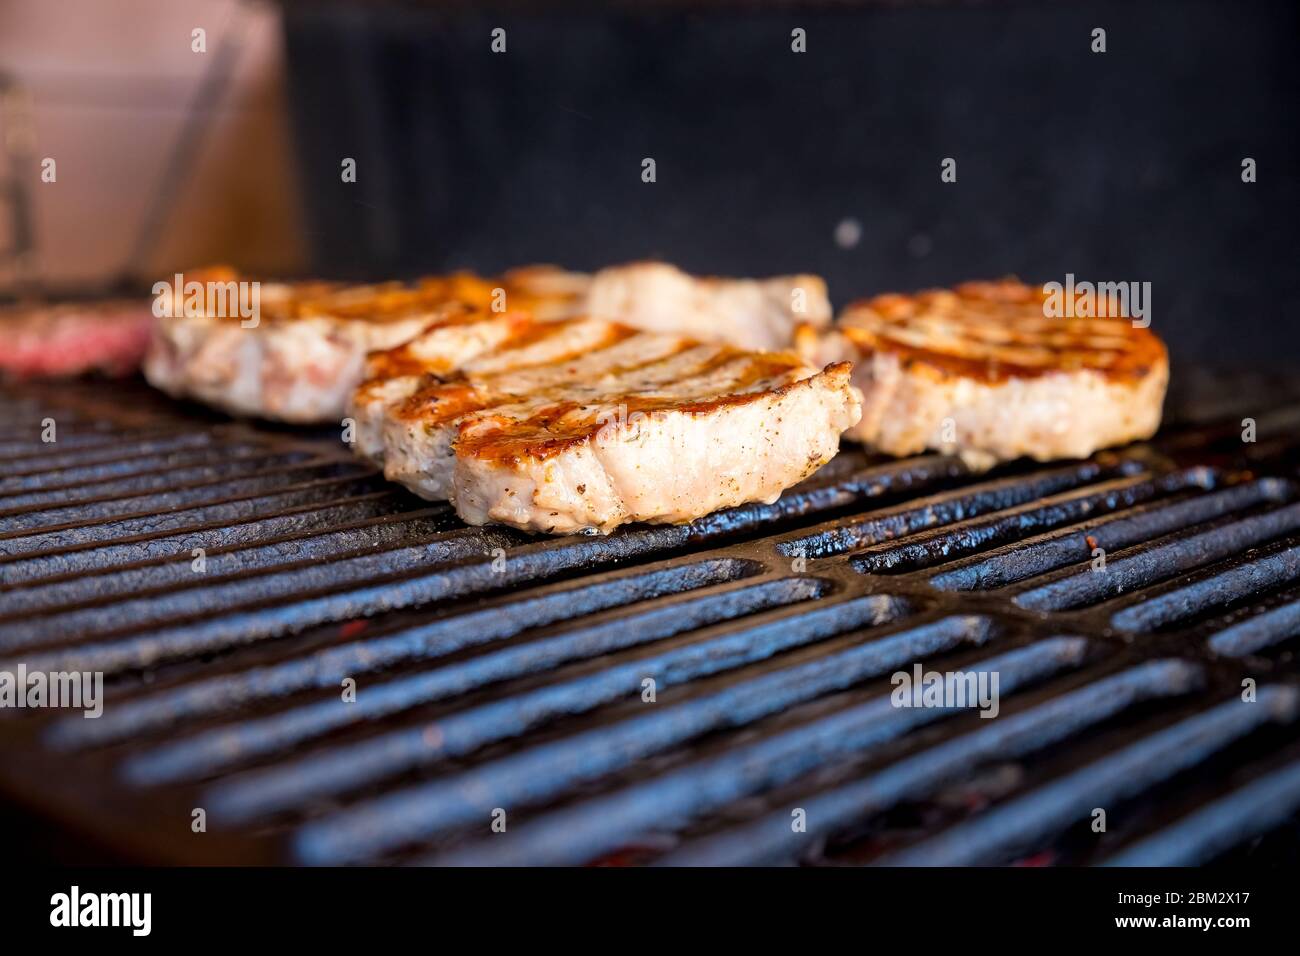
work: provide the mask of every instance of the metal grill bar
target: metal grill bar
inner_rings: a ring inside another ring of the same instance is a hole
[[[1035,845],[1071,822],[1086,818],[1094,806],[1114,806],[1204,760],[1267,723],[1289,723],[1295,719],[1300,699],[1295,687],[1261,689],[1257,701],[1231,700],[1085,767],[1045,787],[881,861],[896,865],[968,865],[1008,859],[1017,851]]]
[[[518,735],[547,718],[580,713],[638,692],[647,677],[664,689],[769,657],[778,651],[876,623],[893,608],[889,599],[871,597],[818,609],[804,616],[604,671],[508,700],[468,710],[439,722],[400,731],[357,746],[336,749],[214,788],[210,801],[215,813],[237,820],[263,815],[312,797],[348,791],[420,766],[469,754],[489,744]],[[986,621],[949,619],[747,682],[662,713],[641,718],[608,730],[599,730],[540,752],[523,752],[510,759],[502,773],[514,780],[533,772],[528,788],[555,790],[597,767],[606,773],[636,756],[648,755],[716,729],[748,722],[796,703],[844,687],[919,655],[985,639]],[[422,789],[392,799],[407,806],[426,802]]]
[[[1292,602],[1218,632],[1209,638],[1208,644],[1215,653],[1230,657],[1239,657],[1259,651],[1300,633],[1300,602]]]
[[[456,696],[495,682],[553,669],[563,663],[606,654],[747,614],[814,598],[824,590],[821,582],[808,578],[755,585],[686,602],[553,638],[478,657],[468,662],[372,687],[356,707],[339,708],[331,701],[291,709],[270,717],[211,732],[156,751],[148,751],[125,765],[128,776],[140,782],[173,779],[185,773],[205,775],[262,754],[276,753],[345,725],[374,719]],[[727,645],[740,645],[752,655],[765,650],[761,637],[743,634],[723,641],[707,642],[642,663],[657,673],[686,665],[687,658],[703,653],[711,654],[710,666],[725,667]],[[793,644],[798,636],[786,633]]]
[[[1128,554],[1122,552],[1107,559],[1105,574],[1097,574],[1088,569],[1019,594],[1014,600],[1021,606],[1041,610],[1057,610],[1093,603],[1149,582],[1235,555],[1249,548],[1300,529],[1300,503],[1261,515],[1230,523],[1188,537],[1184,537]]]
[[[802,555],[807,558],[823,558],[866,547],[939,525],[944,525],[1023,504],[1099,478],[1137,470],[1135,462],[1103,464],[1096,462],[1085,462],[1039,474],[1029,479],[1006,479],[983,483],[974,489],[964,489],[932,496],[879,511],[867,521],[830,524],[777,544],[778,551],[789,556]]]
[[[1207,477],[1203,469],[1176,473],[1157,480],[1139,477],[1120,479],[1048,497],[1037,502],[1003,510],[986,519],[967,521],[909,536],[905,542],[873,545],[855,555],[854,566],[864,573],[885,573],[915,570],[1014,540],[1018,541],[1037,531],[1076,524],[1091,516],[1129,508],[1161,495],[1194,487],[1203,487]]]
[[[1285,486],[1275,480],[1240,485],[1166,506],[1135,509],[1129,517],[1086,523],[1057,532],[1020,541],[1015,545],[995,549],[979,559],[936,574],[930,580],[935,587],[956,590],[984,590],[1011,585],[1079,562],[1084,553],[1090,558],[1094,546],[1112,552],[1275,500]],[[1209,472],[1199,469],[1188,475],[1189,480],[1209,485]],[[1088,536],[1096,543],[1081,550]]]
[[[447,505],[395,516],[396,520],[379,520],[355,523],[337,531],[288,537],[262,546],[206,552],[203,581],[215,581],[260,571],[347,556],[359,551],[371,551],[417,545],[452,529],[451,510]],[[192,585],[197,577],[190,561],[163,558],[134,564],[119,570],[105,570],[97,574],[58,578],[47,575],[36,583],[0,592],[0,618],[66,609],[93,601],[130,597],[139,593]]]
[[[1090,684],[1021,713],[912,756],[864,778],[800,801],[806,828],[794,830],[789,811],[774,813],[751,825],[707,839],[660,861],[663,865],[735,866],[773,863],[795,858],[820,838],[884,811],[908,799],[919,799],[945,783],[964,778],[985,762],[1018,758],[1075,735],[1138,704],[1155,698],[1186,694],[1204,684],[1203,669],[1186,661],[1153,661]]]
[[[344,678],[374,673],[404,662],[432,660],[470,648],[514,637],[525,631],[574,617],[741,579],[758,571],[758,565],[734,560],[722,560],[685,568],[677,567],[623,574],[581,589],[563,588],[535,598],[495,606],[469,614],[437,621],[373,639],[335,646],[294,660],[253,671],[190,684],[173,691],[127,703],[90,725],[74,718],[54,724],[50,740],[58,745],[72,746],[111,741],[205,715],[217,714],[251,702],[281,697],[312,688],[337,687]],[[574,653],[585,646],[581,641],[574,641]]]
[[[948,707],[899,709],[885,697],[754,745],[743,747],[703,765],[686,768],[640,787],[564,810],[524,827],[507,845],[487,844],[436,861],[442,863],[557,865],[580,862],[617,846],[620,835],[636,833],[661,821],[693,818],[757,790],[791,780],[827,762],[895,739],[920,726],[964,711]],[[1055,638],[980,662],[966,671],[999,674],[1002,691],[1011,693],[1081,662],[1087,645],[1082,638]],[[309,862],[324,862],[354,835],[327,821],[304,830],[298,845]],[[590,820],[576,840],[564,837],[565,833],[579,817]],[[374,840],[374,827],[366,835]]]
[[[177,484],[197,483],[205,479],[215,480],[256,470],[283,465],[301,464],[313,457],[307,452],[289,452],[265,457],[263,450],[250,445],[233,445],[228,448],[200,451],[186,455],[148,456],[142,461],[135,459],[119,463],[111,471],[103,467],[38,473],[24,479],[0,481],[0,507],[6,511],[90,499],[106,499],[154,489],[165,489]]]
[[[89,640],[129,629],[160,625],[172,620],[272,601],[368,582],[386,576],[395,576],[483,556],[486,551],[510,543],[509,537],[476,531],[463,531],[437,535],[425,544],[413,538],[397,548],[322,563],[320,557],[293,562],[283,569],[269,569],[255,577],[240,576],[220,583],[144,595],[109,605],[94,605],[77,610],[54,613],[0,625],[0,652],[57,643],[71,632]]]
[[[1178,823],[1134,845],[1105,862],[1111,866],[1189,866],[1208,861],[1258,835],[1283,824],[1300,809],[1300,761],[1270,774],[1199,810]]]
[[[250,495],[230,500],[217,501],[200,507],[183,508],[161,513],[142,512],[122,518],[104,518],[85,524],[66,522],[25,535],[17,528],[14,533],[0,532],[0,555],[27,555],[91,544],[100,544],[136,536],[151,536],[162,532],[192,529],[200,525],[222,525],[304,505],[315,505],[373,490],[373,482],[345,477],[328,477],[284,486],[278,493]]]
[[[249,543],[275,540],[307,531],[345,527],[352,523],[400,512],[404,508],[403,499],[389,491],[368,491],[355,496],[330,499],[318,505],[300,504],[269,514],[258,515],[225,525],[210,523],[197,525],[178,533],[150,537],[128,536],[121,543],[39,553],[35,556],[4,561],[6,542],[0,539],[0,579],[7,585],[23,584],[46,578],[95,572],[102,569],[116,568],[147,560],[175,560],[178,556],[191,557],[191,548],[202,547],[210,554]]]
[[[1288,582],[1300,577],[1300,548],[1293,547],[1272,555],[1248,562],[1209,578],[1162,595],[1144,604],[1124,609],[1113,617],[1114,626],[1126,631],[1145,631],[1179,620],[1209,607],[1226,605],[1283,582]]]

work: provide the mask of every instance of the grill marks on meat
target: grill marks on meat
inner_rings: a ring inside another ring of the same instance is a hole
[[[302,423],[339,421],[353,388],[363,379],[366,353],[396,348],[430,326],[446,326],[444,373],[489,347],[503,328],[483,320],[509,313],[540,322],[586,313],[646,330],[721,341],[756,349],[789,347],[798,321],[822,327],[830,317],[824,282],[816,276],[792,276],[758,280],[693,277],[665,263],[637,263],[602,270],[594,277],[545,266],[524,267],[490,280],[465,272],[407,282],[349,285],[334,282],[262,283],[257,327],[241,327],[240,316],[189,314],[161,319],[144,369],[151,382],[174,396],[194,398],[231,412]],[[186,282],[234,284],[241,276],[226,267],[187,273]],[[435,374],[416,354],[391,355],[392,373]],[[460,350],[451,341],[460,335]]]
[[[1012,280],[967,283],[952,290],[932,290],[913,295],[887,294],[850,305],[833,331],[798,330],[799,351],[812,360],[848,359],[855,362],[854,382],[864,395],[864,417],[848,436],[899,457],[931,449],[960,454],[973,467],[988,467],[998,461],[1027,456],[1040,460],[1086,456],[1099,448],[1148,437],[1157,429],[1169,371],[1165,345],[1148,329],[1135,327],[1128,317],[1105,314],[1105,301],[1078,302],[1101,317],[1053,317],[1045,314],[1043,290]]]
[[[491,280],[468,273],[422,279],[410,284],[397,282],[358,286],[328,282],[262,283],[258,326],[242,328],[239,317],[200,314],[170,315],[159,320],[144,370],[152,384],[175,396],[194,398],[231,412],[299,423],[339,421],[363,372],[367,352],[399,346],[430,326],[447,327],[451,339],[461,335],[466,356],[493,344],[477,337],[492,329],[478,324],[487,315],[511,315],[514,321],[534,321],[570,313],[586,290],[587,277],[547,267],[528,267]],[[188,274],[186,281],[238,281],[232,270],[218,269]],[[511,313],[490,312],[500,306],[499,288]],[[451,369],[457,353],[448,345]]]
[[[427,498],[451,498],[452,447],[460,418],[491,406],[546,403],[557,396],[592,395],[620,388],[647,387],[680,377],[704,359],[688,354],[674,361],[665,361],[690,349],[695,343],[681,337],[638,334],[627,326],[596,320],[580,319],[516,328],[516,338],[504,341],[479,359],[464,362],[462,374],[449,378],[445,373],[446,360],[436,353],[436,332],[413,344],[427,356],[434,373],[419,377],[407,377],[397,386],[381,378],[364,383],[357,392],[358,451],[384,464],[386,478],[404,484]],[[695,347],[709,357],[726,349],[720,345]],[[372,367],[384,368],[387,363],[383,355],[372,358]],[[388,393],[375,399],[377,389]]]
[[[839,433],[858,419],[859,407],[844,364],[819,372],[788,353],[751,353],[720,343],[704,344],[683,336],[638,332],[621,324],[576,318],[552,324],[545,336],[524,327],[510,340],[464,364],[458,375],[447,375],[437,349],[423,336],[406,349],[422,353],[434,372],[370,380],[358,388],[355,415],[369,427],[358,431],[358,451],[383,462],[386,476],[429,498],[449,498],[469,523],[499,522],[552,533],[607,532],[627,521],[684,522],[724,507],[754,500],[770,501],[835,455]],[[412,369],[377,355],[372,370]]]
[[[952,290],[931,290],[913,295],[884,295],[848,307],[839,329],[862,350],[890,351],[935,369],[992,382],[1084,369],[1098,371],[1113,381],[1142,378],[1166,357],[1164,346],[1149,329],[1135,328],[1128,316],[1052,317],[1045,314],[1043,290],[1011,280],[965,283]],[[1105,311],[1105,299],[1098,299],[1087,311]]]

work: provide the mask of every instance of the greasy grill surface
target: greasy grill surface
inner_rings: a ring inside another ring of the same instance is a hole
[[[503,528],[466,529],[448,508],[408,497],[351,456],[333,437],[229,422],[164,400],[140,385],[7,386],[0,400],[0,671],[103,671],[108,691],[101,719],[64,711],[0,711],[0,786],[25,813],[51,820],[86,853],[147,862],[728,863],[1194,863],[1270,850],[1294,856],[1300,791],[1300,685],[1295,658],[1300,622],[1300,501],[1296,493],[1300,407],[1283,382],[1190,380],[1157,441],[1083,462],[1008,467],[976,477],[948,458],[872,461],[853,449],[775,504],[742,507],[683,527],[629,526],[608,537],[535,538]],[[891,674],[924,670],[997,673],[1001,714],[990,721],[965,708],[893,706]],[[1256,419],[1256,442],[1242,442],[1242,417]],[[57,441],[42,442],[43,419],[54,419]]]

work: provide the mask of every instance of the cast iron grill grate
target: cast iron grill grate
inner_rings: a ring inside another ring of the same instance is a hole
[[[1281,382],[1191,379],[1158,440],[1080,462],[1009,466],[981,476],[940,455],[882,462],[852,450],[774,504],[743,507],[681,527],[630,527],[606,538],[537,539],[505,528],[465,528],[450,509],[405,496],[327,436],[232,422],[166,400],[141,385],[7,386],[0,403],[0,671],[105,673],[105,714],[94,721],[66,711],[0,711],[0,785],[15,804],[114,858],[147,862],[460,863],[1194,863],[1251,853],[1262,844],[1294,850],[1300,795],[1300,699],[1295,636],[1300,633],[1300,399]],[[1000,716],[988,721],[967,707],[894,707],[891,676],[913,670],[997,674]],[[1242,442],[1242,417],[1255,419],[1256,442]],[[57,441],[41,441],[44,420],[54,419]]]

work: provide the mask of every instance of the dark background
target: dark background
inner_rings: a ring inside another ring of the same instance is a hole
[[[583,269],[640,257],[663,257],[696,272],[749,275],[808,270],[825,275],[837,306],[861,295],[1012,274],[1031,280],[1151,281],[1153,327],[1170,343],[1174,358],[1236,364],[1287,361],[1300,355],[1297,207],[1298,4],[1256,2],[1154,2],[808,6],[662,5],[539,12],[537,5],[465,12],[439,6],[285,5],[290,94],[316,273],[379,277],[462,266],[491,270],[537,260]],[[847,217],[861,224],[861,239],[852,249],[836,244],[835,226]],[[1241,182],[1241,161],[1249,155],[1259,164],[1256,184]],[[957,159],[957,183],[939,181],[943,157]],[[358,161],[358,182],[340,182],[340,160]],[[506,28],[508,53],[490,52],[490,32]],[[807,53],[791,53],[791,29],[807,30]],[[1107,30],[1107,53],[1091,53],[1091,30]],[[641,182],[642,158],[657,162],[657,183]]]

